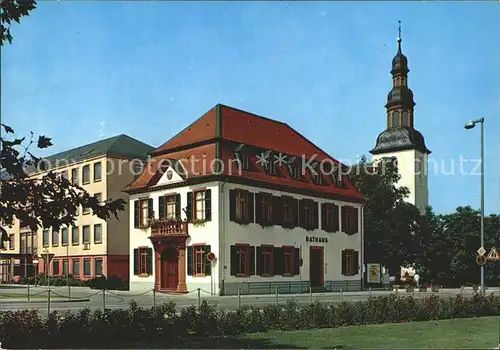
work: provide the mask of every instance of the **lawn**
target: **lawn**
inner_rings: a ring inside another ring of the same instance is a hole
[[[272,331],[265,333],[259,333],[238,337],[230,337],[222,339],[206,339],[194,340],[181,344],[177,344],[175,348],[228,348],[239,349],[250,348],[254,349],[263,348],[272,348],[305,349],[309,348],[324,349],[400,348],[477,348],[489,349],[497,347],[498,343],[500,327],[500,317],[482,317],[484,318],[462,319],[392,324],[373,325],[285,332],[279,331]],[[138,345],[134,348],[146,348],[172,346],[167,344],[157,344],[149,346],[143,343]]]

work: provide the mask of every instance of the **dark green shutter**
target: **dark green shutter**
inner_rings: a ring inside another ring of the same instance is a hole
[[[262,222],[262,202],[261,197],[263,196],[259,193],[256,193],[255,196],[256,207],[255,210],[255,222],[261,224]]]
[[[311,228],[318,229],[319,227],[319,203],[315,201],[313,201],[313,206],[314,220],[313,227]]]
[[[292,206],[292,210],[294,222],[293,223],[293,227],[299,227],[299,201],[296,199],[292,199],[290,205]]]
[[[346,261],[346,252],[344,249],[341,253],[341,271],[342,275],[346,275],[346,268],[347,270]]]
[[[283,210],[282,198],[278,196],[272,196],[272,212],[273,216],[272,221],[273,225],[280,225],[282,224]]]
[[[146,272],[148,275],[152,275],[153,273],[153,259],[152,255],[153,253],[153,249],[151,248],[147,248],[146,250],[147,254],[146,265]]]
[[[305,204],[304,200],[300,200],[299,203],[299,216],[298,214],[299,227],[304,228],[304,229],[307,227],[305,217]]]
[[[236,191],[232,189],[229,192],[229,205],[230,217],[230,221],[236,222]]]
[[[133,259],[134,267],[134,275],[139,275],[139,249],[135,248],[137,249],[134,249]]]
[[[148,218],[153,218],[154,216],[153,199],[151,198],[149,199],[148,200]]]
[[[330,228],[326,226],[327,221],[326,219],[327,213],[327,209],[326,211],[327,205],[326,203],[321,203],[321,229],[325,231],[329,232]]]
[[[193,198],[193,192],[188,192],[187,195],[187,202],[186,213],[187,219],[188,221],[192,220],[192,216]]]
[[[353,226],[353,233],[358,233],[359,231],[359,224],[358,226],[359,218],[359,210],[358,208],[354,208],[353,211],[354,225]]]
[[[281,275],[283,274],[284,256],[284,249],[281,247],[274,247],[273,250],[273,267],[274,275]]]
[[[294,256],[294,267],[293,274],[295,275],[299,275],[300,273],[300,258],[301,260],[300,252],[300,248],[294,248],[294,252],[293,250]]]
[[[180,194],[176,194],[175,201],[175,215],[177,220],[181,220],[181,196]]]
[[[261,275],[262,274],[263,266],[263,260],[262,247],[258,246],[256,250],[256,260],[257,264],[256,269],[256,273],[257,275]]]
[[[191,276],[193,275],[193,246],[188,246],[187,249],[187,274]]]
[[[255,247],[253,246],[252,245],[249,249],[250,258],[249,259],[249,263],[250,267],[249,270],[249,275],[255,275]]]
[[[211,189],[209,189],[205,191],[205,221],[211,221],[211,213],[212,215],[211,206]]]
[[[252,223],[255,221],[254,216],[254,193],[252,192],[248,192],[247,195],[248,214],[248,223]]]
[[[164,218],[165,214],[165,196],[160,196],[158,199],[158,203],[159,203],[158,207],[159,213],[159,217],[160,219]]]
[[[206,246],[205,247],[205,251],[204,260],[205,265],[204,267],[206,277],[211,275],[212,265],[211,261],[208,260],[208,255],[211,251],[211,247],[212,246],[208,245]]]
[[[235,246],[230,246],[230,275],[236,276],[235,275],[237,274],[238,270],[237,247]]]
[[[342,206],[341,209],[341,232],[348,233],[347,230],[347,217],[346,206]]]
[[[359,270],[360,265],[359,262],[359,253],[358,251],[354,251],[353,254],[353,265],[354,269],[353,270],[353,274],[357,274]]]
[[[135,200],[134,203],[134,228],[139,228],[139,200]]]

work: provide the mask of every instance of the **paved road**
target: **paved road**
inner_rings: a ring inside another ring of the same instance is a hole
[[[261,307],[271,304],[285,305],[288,300],[293,300],[301,304],[308,304],[315,301],[323,302],[358,301],[366,300],[369,296],[386,295],[393,293],[392,291],[387,291],[331,293],[325,293],[286,295],[287,294],[277,295],[240,296],[227,296],[223,297],[213,296],[206,292],[200,290],[200,296],[198,300],[198,291],[194,291],[186,295],[167,295],[153,292],[137,293],[125,291],[102,292],[83,287],[71,287],[71,293],[72,299],[85,299],[85,301],[75,302],[69,302],[63,298],[68,296],[68,287],[51,287],[51,296],[50,311],[58,310],[63,311],[84,309],[82,308],[99,309],[105,307],[110,309],[127,308],[132,300],[136,301],[139,306],[147,308],[167,302],[173,301],[179,309],[193,305],[197,306],[199,301],[205,300],[217,306],[218,309],[237,309],[239,305]],[[36,299],[48,295],[47,287],[30,288],[31,301],[27,302],[19,299],[27,299],[28,289],[24,287],[12,288],[4,288],[0,286],[0,310],[12,310],[37,309],[42,314],[46,315],[49,309],[47,299]],[[445,296],[450,296],[462,293],[466,295],[472,295],[472,290],[468,289],[462,291],[458,289],[445,289],[437,293],[423,293],[417,292],[413,294],[417,297],[425,297],[434,294]],[[491,289],[487,292],[499,292],[499,288]],[[3,294],[8,294],[10,298],[1,298]],[[14,299],[14,295],[19,297]]]

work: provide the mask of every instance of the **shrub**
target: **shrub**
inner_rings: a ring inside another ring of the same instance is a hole
[[[124,281],[117,276],[113,275],[107,278],[103,275],[99,276],[101,277],[96,277],[91,279],[84,282],[84,286],[85,285],[93,289],[101,290],[105,289],[110,290],[129,290],[129,285],[128,281]]]
[[[92,311],[85,309],[75,313],[64,313],[54,312],[45,318],[41,318],[36,311],[0,311],[0,343],[7,348],[127,348],[136,343],[145,348],[144,340],[158,348],[179,348],[193,337],[218,337],[264,331],[273,329],[292,330],[380,323],[417,321],[497,315],[500,313],[500,297],[491,295],[486,297],[477,295],[471,298],[459,296],[452,298],[441,298],[434,296],[424,299],[392,294],[387,296],[373,297],[365,301],[352,303],[344,302],[335,304],[319,303],[303,306],[290,302],[284,306],[270,305],[262,309],[246,307],[239,310],[221,311],[204,301],[199,308],[192,306],[177,312],[172,302],[148,309],[139,307],[136,302],[131,303],[129,309],[100,310]]]

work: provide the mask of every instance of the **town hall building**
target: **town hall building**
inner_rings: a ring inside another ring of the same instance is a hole
[[[214,295],[282,293],[295,293],[313,291],[354,291],[362,289],[363,233],[363,197],[345,175],[345,167],[287,124],[219,104],[153,152],[151,159],[141,175],[124,189],[130,196],[130,290],[154,290],[162,292],[185,293],[199,288]]]

